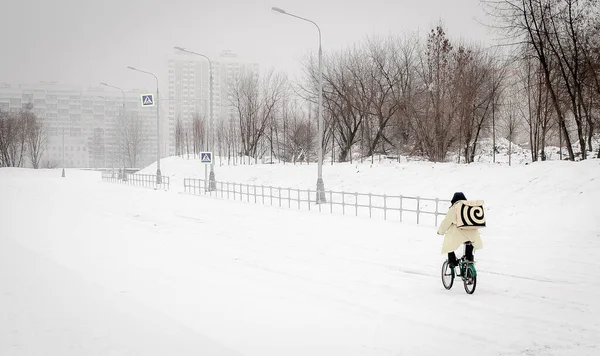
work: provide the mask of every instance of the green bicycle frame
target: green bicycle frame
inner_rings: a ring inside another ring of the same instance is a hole
[[[475,264],[472,264],[462,263],[460,268],[461,274],[461,276],[465,276],[466,274],[466,268],[472,269],[471,270],[472,274],[475,278],[477,275],[476,269],[474,265]]]

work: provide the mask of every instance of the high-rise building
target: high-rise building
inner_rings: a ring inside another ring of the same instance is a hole
[[[208,120],[210,116],[209,61],[202,57],[179,52],[173,55],[169,60],[168,76],[169,80],[169,132],[171,147],[170,154],[174,154],[175,130],[176,119],[180,118],[184,125],[190,125],[195,114]],[[214,88],[213,103],[214,124],[217,128],[218,123],[235,117],[235,111],[229,100],[229,94],[233,84],[238,77],[243,74],[258,75],[259,68],[258,64],[241,61],[238,56],[230,51],[223,51],[218,59],[212,59],[213,82]]]
[[[156,161],[156,107],[141,107],[140,93],[147,92],[137,90],[125,92],[125,96],[118,90],[105,87],[90,87],[85,89],[61,85],[54,82],[44,82],[34,85],[18,85],[0,84],[0,110],[17,113],[31,102],[33,110],[42,123],[47,133],[46,144],[42,158],[42,166],[59,167],[63,165],[63,145],[64,147],[64,166],[80,168],[117,167],[143,167]]]

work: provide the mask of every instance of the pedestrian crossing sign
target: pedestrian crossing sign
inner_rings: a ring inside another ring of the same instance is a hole
[[[211,164],[212,162],[212,152],[202,152],[200,153],[201,163],[206,164]]]
[[[154,106],[153,94],[142,94],[141,97],[142,106],[146,107],[147,106]]]

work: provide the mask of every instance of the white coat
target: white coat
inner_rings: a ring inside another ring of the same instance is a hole
[[[475,250],[483,248],[482,242],[480,236],[479,230],[463,230],[458,228],[456,224],[456,213],[453,205],[448,211],[444,219],[439,226],[437,233],[441,235],[445,234],[441,254],[452,252],[461,246],[464,242],[471,241]]]

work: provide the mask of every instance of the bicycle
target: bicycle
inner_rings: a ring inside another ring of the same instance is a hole
[[[450,268],[448,259],[445,260],[442,265],[442,283],[447,290],[451,289],[453,285],[455,276],[455,269],[457,268],[461,269],[459,275],[462,279],[466,293],[473,294],[476,288],[477,274],[474,264],[476,262],[466,260],[464,252],[463,255],[458,261],[458,265],[453,268]],[[466,251],[466,246],[471,244],[471,242],[464,242],[465,253]]]

